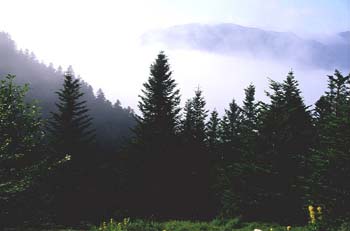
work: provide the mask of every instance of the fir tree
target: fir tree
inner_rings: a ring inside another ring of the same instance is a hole
[[[182,122],[182,134],[183,140],[185,143],[189,143],[194,140],[193,139],[194,127],[195,122],[193,105],[193,101],[192,99],[188,99],[186,102],[183,111],[184,109],[184,119]]]
[[[241,187],[236,187],[236,194],[240,200],[240,207],[242,215],[246,217],[254,213],[258,206],[258,199],[260,191],[259,186],[259,175],[264,173],[259,167],[257,155],[257,148],[259,121],[258,122],[259,113],[259,109],[258,107],[259,103],[255,102],[255,87],[251,83],[245,90],[245,98],[243,102],[242,113],[240,128],[240,147],[241,159],[235,164],[236,174],[238,176]]]
[[[80,86],[79,79],[74,78],[71,72],[68,71],[65,75],[65,78],[63,88],[57,92],[56,92],[60,101],[56,104],[58,111],[56,112],[52,112],[52,119],[50,122],[50,131],[53,138],[54,146],[62,153],[73,155],[79,155],[83,150],[87,150],[88,144],[94,140],[94,131],[91,127],[91,122],[92,118],[88,115],[88,110],[86,106],[86,101],[80,99],[84,95],[80,90],[81,84]]]
[[[347,209],[350,205],[350,185],[346,179],[350,172],[350,153],[349,155],[350,146],[350,75],[344,76],[336,69],[334,75],[328,76],[328,92],[317,101],[315,110],[317,134],[317,146],[314,150],[311,160],[312,167],[311,176],[311,180],[312,188],[310,198],[314,203],[322,203],[328,208],[332,217],[343,216],[345,217],[349,215]]]
[[[218,116],[218,112],[214,109],[211,114],[209,120],[206,125],[206,131],[207,137],[206,139],[208,147],[212,157],[212,159],[217,161],[221,159],[223,158],[221,156],[220,158],[219,150],[221,142],[220,136],[221,134],[221,129],[220,124],[221,120]]]
[[[249,85],[245,90],[245,98],[243,102],[242,114],[241,129],[241,139],[243,143],[243,147],[245,154],[244,154],[248,159],[252,160],[254,157],[255,148],[257,140],[258,132],[258,114],[259,112],[258,103],[255,102],[255,88],[253,85]]]
[[[176,87],[175,81],[172,77],[172,73],[169,66],[167,57],[165,56],[164,52],[160,52],[157,57],[156,61],[151,65],[150,72],[150,76],[147,82],[143,84],[144,88],[142,91],[143,95],[140,95],[140,100],[138,105],[141,115],[136,117],[138,123],[136,135],[141,139],[149,139],[159,138],[165,141],[177,134],[179,128],[180,116],[179,114],[180,110],[179,106],[180,102],[180,98],[179,91]]]
[[[239,172],[241,167],[239,164],[241,161],[241,142],[240,138],[241,128],[241,119],[242,115],[241,108],[236,103],[234,99],[229,105],[229,109],[226,109],[220,125],[222,134],[221,133],[222,146],[221,150],[222,154],[222,159],[217,166],[217,178],[218,186],[216,186],[218,192],[219,200],[221,204],[221,214],[224,216],[240,215],[240,211],[241,201],[239,197],[239,192],[241,189],[241,183],[239,179],[240,174]]]
[[[94,160],[95,142],[95,136],[94,131],[91,127],[91,118],[88,113],[85,100],[82,100],[81,84],[79,79],[74,78],[72,71],[66,71],[62,90],[56,91],[59,101],[56,105],[57,107],[57,112],[51,112],[52,116],[49,129],[51,136],[50,138],[51,144],[58,154],[58,158],[62,158],[61,155],[68,155],[70,160],[66,165],[59,169],[52,175],[50,180],[46,186],[51,198],[51,202],[50,206],[55,214],[57,220],[63,223],[70,223],[79,216],[76,211],[81,211],[81,205],[77,203],[85,192],[89,190],[90,185],[83,185],[92,168],[96,166],[96,161]]]
[[[286,79],[283,83],[279,83],[271,81],[270,87],[273,92],[268,94],[271,100],[270,104],[266,104],[262,114],[263,125],[260,129],[260,137],[259,154],[260,168],[265,170],[266,181],[261,181],[261,187],[265,189],[265,193],[274,200],[269,202],[264,198],[266,204],[260,206],[271,211],[268,215],[279,217],[278,219],[288,222],[292,222],[291,218],[296,222],[301,220],[303,216],[302,208],[305,204],[304,198],[306,193],[305,189],[306,162],[311,150],[313,138],[313,130],[311,116],[310,112],[304,104],[297,82],[294,77],[293,73],[289,72]],[[282,209],[288,206],[288,210]],[[268,219],[275,219],[271,217]]]
[[[221,121],[221,125],[222,135],[221,134],[223,145],[223,158],[228,161],[236,160],[239,159],[239,155],[240,139],[239,137],[240,133],[241,113],[241,109],[236,103],[234,99],[233,99],[231,103],[229,105],[229,110],[225,109],[225,114],[222,119]]]
[[[185,112],[185,118],[183,122],[182,133],[183,139],[182,152],[184,155],[184,162],[182,170],[187,175],[184,180],[188,195],[187,204],[190,205],[193,214],[202,214],[208,209],[209,203],[209,176],[210,166],[209,155],[206,143],[206,129],[205,122],[208,112],[205,108],[206,103],[201,90],[198,88],[195,92],[195,96],[186,102],[184,110]]]
[[[137,124],[135,130],[135,139],[133,143],[133,151],[139,167],[135,171],[139,184],[140,189],[143,193],[142,197],[147,199],[137,204],[136,206],[142,207],[149,212],[155,214],[161,214],[165,216],[174,211],[174,206],[180,206],[174,202],[177,188],[170,182],[179,174],[179,169],[174,167],[179,165],[183,160],[177,151],[178,147],[177,137],[179,133],[180,125],[180,99],[179,90],[175,88],[177,85],[172,77],[172,73],[166,55],[161,51],[150,68],[150,76],[147,82],[143,84],[142,94],[138,105],[141,115],[136,116]]]
[[[202,91],[198,88],[195,92],[195,96],[191,99],[187,101],[184,109],[185,113],[185,119],[183,122],[183,131],[186,137],[186,139],[190,142],[196,143],[198,145],[204,146],[206,135],[205,119],[206,119],[208,111],[205,108],[206,103],[202,95]]]

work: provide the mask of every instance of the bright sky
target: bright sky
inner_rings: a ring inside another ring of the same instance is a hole
[[[204,23],[213,23],[230,22],[246,26],[258,27],[263,29],[294,32],[301,36],[310,37],[322,34],[331,34],[350,29],[350,0],[233,0],[123,0],[0,0],[0,31],[8,32],[16,42],[19,48],[28,49],[34,52],[38,58],[46,63],[53,62],[55,66],[61,65],[65,67],[71,64],[76,71],[97,90],[100,86],[112,101],[119,97],[123,104],[135,107],[142,82],[147,80],[149,66],[159,50],[155,48],[140,49],[138,43],[139,36],[146,31],[157,28],[164,28],[172,25],[197,22]],[[217,91],[204,84],[212,81],[208,73],[215,73],[215,68],[202,70],[203,79],[197,76],[189,82],[179,76],[179,84],[186,98],[198,85],[203,86],[208,93]],[[177,58],[178,53],[170,52],[170,58],[174,58],[173,73],[184,74],[186,65]],[[219,66],[231,67],[231,61],[217,61]],[[289,71],[290,67],[280,66],[283,76]],[[221,99],[213,97],[212,101],[208,100],[211,107]],[[266,70],[261,76],[264,82],[270,73]],[[242,75],[253,75],[249,71],[241,70]],[[247,77],[247,81],[241,81],[242,85],[254,80]],[[201,62],[208,62],[213,58],[203,58]],[[228,94],[225,103],[231,99],[233,95]],[[241,88],[237,81],[229,81]],[[243,89],[239,89],[239,95],[243,95]],[[199,63],[199,68],[204,63]]]

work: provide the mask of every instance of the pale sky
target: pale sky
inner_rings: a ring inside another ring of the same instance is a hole
[[[293,32],[302,37],[310,38],[324,34],[329,35],[350,29],[350,0],[250,0],[122,0],[0,0],[0,31],[8,32],[16,42],[19,48],[28,49],[36,54],[37,58],[47,63],[52,62],[56,67],[61,64],[64,68],[71,64],[76,72],[96,89],[102,88],[110,100],[120,99],[123,105],[136,106],[142,83],[147,80],[150,66],[161,47],[140,47],[139,41],[140,35],[149,30],[168,27],[173,25],[197,22],[202,23],[235,23],[243,26],[258,27],[262,29]],[[312,74],[317,77],[332,73],[322,70],[299,70],[290,65],[266,63],[259,61],[199,54],[195,52],[187,53],[166,50],[174,71],[174,76],[178,83],[184,97],[182,101],[191,96],[193,91],[198,85],[202,87],[206,96],[209,108],[218,107],[220,111],[235,96],[239,101],[243,96],[243,87],[252,82],[258,85],[257,94],[262,96],[267,84],[267,76],[277,80],[283,78],[292,67],[297,77]],[[261,66],[259,76],[249,67],[252,65]],[[309,89],[305,84],[313,80],[301,80],[302,88]],[[226,81],[223,85],[218,84],[218,79]],[[197,60],[195,64],[189,65],[193,60]],[[311,96],[310,103],[315,100]],[[234,70],[235,76],[230,76]]]

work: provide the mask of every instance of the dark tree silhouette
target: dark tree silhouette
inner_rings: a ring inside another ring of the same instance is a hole
[[[63,87],[57,94],[59,98],[59,102],[56,105],[59,112],[52,112],[52,119],[50,122],[51,127],[50,129],[53,139],[54,144],[60,152],[72,155],[79,155],[81,151],[85,149],[87,144],[89,144],[94,138],[94,131],[91,127],[91,122],[92,118],[87,114],[88,110],[86,106],[86,101],[82,101],[81,97],[85,94],[80,91],[81,86],[78,79],[74,79],[72,73],[66,72]]]
[[[316,102],[315,113],[317,136],[316,135],[317,145],[313,152],[311,160],[312,167],[310,177],[311,192],[310,198],[313,203],[321,204],[329,210],[328,215],[333,218],[340,217],[349,217],[350,214],[348,208],[350,205],[350,184],[347,179],[350,174],[350,106],[350,74],[347,76],[342,75],[337,69],[333,75],[328,76],[328,91]]]
[[[305,105],[298,87],[298,83],[295,79],[293,72],[289,72],[285,81],[282,83],[271,81],[270,87],[273,92],[268,94],[271,100],[270,104],[265,105],[262,115],[262,125],[260,129],[260,141],[259,151],[261,168],[266,170],[265,176],[265,180],[261,180],[262,186],[265,190],[267,198],[264,199],[266,204],[260,206],[268,211],[273,208],[275,214],[271,213],[266,215],[278,217],[280,221],[289,222],[301,222],[304,218],[304,214],[300,208],[306,206],[306,202],[303,198],[306,194],[305,188],[306,164],[313,142],[313,130],[311,114]],[[282,209],[288,206],[288,210]]]
[[[84,216],[83,209],[87,202],[82,195],[88,196],[88,189],[92,187],[91,182],[87,185],[87,178],[90,174],[91,170],[97,165],[94,159],[95,149],[94,140],[95,136],[94,131],[91,127],[91,117],[87,114],[88,110],[86,106],[86,102],[80,98],[85,94],[81,92],[79,79],[74,78],[72,72],[65,73],[65,80],[62,89],[57,92],[59,100],[56,104],[58,111],[52,113],[52,119],[49,121],[51,126],[49,128],[51,135],[50,139],[51,145],[60,156],[57,158],[62,158],[62,155],[68,155],[70,161],[64,167],[60,169],[53,175],[51,180],[47,186],[49,191],[52,190],[53,201],[52,208],[57,216],[58,220],[63,223],[72,223]]]
[[[144,200],[142,202],[134,201],[135,206],[143,206],[148,212],[148,214],[156,214],[160,216],[166,216],[174,212],[176,204],[173,197],[177,197],[176,190],[171,182],[176,179],[179,169],[175,168],[176,164],[180,159],[176,151],[177,145],[177,137],[180,121],[179,109],[180,98],[179,91],[176,87],[175,81],[172,77],[168,60],[164,53],[160,52],[155,61],[151,66],[149,79],[144,85],[143,93],[140,97],[139,108],[141,115],[136,117],[137,121],[137,125],[135,131],[135,152],[141,164],[138,172],[141,174],[139,178]]]

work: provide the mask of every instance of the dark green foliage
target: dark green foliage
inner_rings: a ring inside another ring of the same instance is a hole
[[[334,217],[345,217],[349,216],[349,212],[346,208],[350,207],[350,184],[347,178],[350,176],[350,84],[350,75],[344,77],[337,69],[333,76],[328,76],[329,79],[328,90],[325,95],[320,98],[316,104],[315,114],[317,133],[317,146],[314,150],[311,160],[312,167],[311,178],[312,189],[310,199],[313,203],[317,203],[322,205],[328,209],[329,216]]]
[[[52,177],[48,185],[49,194],[52,194],[53,198],[52,208],[56,210],[55,212],[61,222],[68,223],[73,222],[75,217],[80,215],[75,214],[75,210],[81,210],[84,205],[78,203],[86,203],[84,200],[80,201],[84,191],[88,191],[93,185],[86,184],[86,177],[91,174],[89,169],[96,164],[94,153],[95,148],[94,141],[95,136],[94,131],[91,127],[91,118],[88,114],[88,110],[86,106],[86,101],[82,100],[83,93],[80,90],[80,86],[79,79],[75,79],[70,71],[65,74],[65,80],[62,89],[57,92],[58,97],[57,112],[53,112],[49,130],[51,134],[50,143],[58,155],[53,158],[62,159],[65,155],[71,161],[51,176]],[[65,195],[71,195],[69,199]],[[87,197],[91,195],[85,193]]]
[[[12,40],[0,33],[0,51],[8,57],[0,63],[0,74],[14,70],[20,74],[20,80],[9,75],[0,82],[0,194],[1,218],[11,223],[9,213],[26,211],[33,206],[32,217],[48,218],[57,223],[77,223],[81,220],[91,221],[116,214],[162,219],[207,219],[215,216],[230,217],[242,217],[243,221],[233,220],[221,224],[197,223],[193,224],[172,222],[158,224],[141,222],[133,227],[138,230],[144,225],[151,230],[160,229],[178,229],[229,230],[241,227],[245,220],[259,220],[276,221],[284,224],[307,223],[307,205],[322,206],[325,225],[339,218],[349,216],[350,198],[350,90],[350,75],[344,77],[337,69],[333,76],[329,76],[328,90],[316,103],[312,114],[304,102],[297,82],[292,71],[282,83],[270,81],[269,103],[255,102],[255,86],[249,85],[245,90],[245,98],[241,107],[233,100],[221,119],[215,109],[207,122],[206,103],[201,90],[196,90],[194,97],[187,101],[184,108],[184,117],[181,121],[180,96],[166,56],[161,51],[151,66],[149,79],[144,85],[139,104],[140,116],[134,116],[132,109],[122,107],[119,101],[114,104],[107,100],[101,89],[95,97],[92,87],[68,74],[62,80],[62,70],[38,63],[33,54],[17,52]],[[59,100],[50,122],[50,147],[43,143],[45,133],[37,104],[27,103],[33,98],[41,98],[45,117],[55,108],[53,92],[63,83],[63,88],[57,92]],[[124,136],[128,136],[136,120],[132,141],[122,149],[118,149]],[[27,94],[28,86],[18,87],[13,81],[26,82],[25,78],[32,81],[34,90]],[[259,223],[251,223],[246,229],[253,230]],[[265,230],[270,226],[261,225]],[[96,143],[94,138],[96,128]]]
[[[141,115],[136,117],[137,121],[137,125],[135,129],[135,139],[133,147],[134,155],[136,159],[136,165],[135,174],[137,174],[138,189],[142,195],[136,196],[144,198],[143,201],[135,200],[132,201],[135,207],[139,207],[139,213],[154,214],[165,217],[175,213],[176,209],[180,205],[173,200],[179,189],[171,182],[177,179],[179,170],[175,167],[182,161],[177,151],[177,136],[179,132],[180,118],[180,106],[179,108],[180,98],[179,91],[176,87],[175,81],[172,77],[168,60],[164,53],[160,52],[150,69],[150,76],[148,80],[144,85],[143,93],[140,97],[139,108]]]
[[[15,76],[9,75],[0,82],[0,180],[0,201],[7,201],[29,188],[32,183],[35,172],[42,161],[39,150],[44,134],[42,128],[42,122],[39,116],[38,106],[36,104],[28,103],[24,101],[25,96],[28,90],[28,85],[22,87],[13,83]]]
[[[206,103],[202,95],[202,91],[198,88],[195,92],[195,96],[187,101],[184,108],[185,114],[185,118],[183,122],[183,134],[185,142],[194,143],[198,145],[204,146],[204,144],[206,137],[206,130],[205,121],[208,112],[205,108]]]
[[[211,159],[215,161],[219,161],[221,158],[219,151],[220,146],[221,142],[221,129],[220,125],[221,121],[219,117],[218,116],[218,112],[214,109],[211,114],[209,120],[206,125],[206,129],[207,137],[206,139],[209,150],[211,155]]]
[[[262,124],[260,131],[259,160],[261,164],[261,168],[267,170],[262,176],[262,180],[265,196],[265,198],[260,206],[266,211],[275,211],[268,214],[273,219],[277,217],[280,221],[291,222],[302,221],[304,214],[301,209],[306,206],[304,198],[306,192],[304,187],[306,174],[306,160],[309,155],[313,139],[313,130],[310,113],[304,103],[298,88],[298,84],[291,71],[283,83],[271,82],[270,87],[273,93],[267,93],[271,100],[270,104],[265,104],[262,113]]]
[[[89,143],[94,139],[94,130],[91,129],[91,117],[87,114],[88,110],[86,106],[86,101],[82,101],[81,98],[83,94],[80,90],[80,86],[79,79],[74,79],[71,73],[67,72],[65,78],[63,89],[57,92],[60,101],[56,105],[59,112],[52,113],[52,120],[50,121],[51,129],[50,129],[53,139],[54,146],[62,153],[73,155],[82,150]]]
[[[163,137],[164,139],[168,139],[176,134],[179,124],[179,114],[180,110],[179,106],[180,100],[179,90],[176,87],[175,80],[171,78],[172,73],[169,66],[167,57],[165,56],[163,52],[160,52],[155,62],[151,66],[149,81],[143,84],[144,88],[142,91],[143,95],[140,96],[139,109],[143,115],[137,117],[138,121],[138,127],[140,130],[141,135],[145,135],[144,132],[150,137],[147,139],[154,138],[158,138]]]
[[[225,114],[223,118],[222,127],[223,132],[221,138],[223,142],[222,144],[223,160],[219,168],[218,175],[219,185],[223,186],[218,190],[222,192],[221,198],[222,210],[222,216],[243,215],[246,217],[247,214],[251,216],[256,208],[257,204],[259,190],[257,183],[258,168],[256,154],[256,146],[258,135],[258,105],[255,101],[255,87],[251,85],[245,89],[246,96],[241,109],[234,101],[230,104],[230,110],[226,110]]]
[[[43,142],[44,137],[43,122],[40,117],[39,108],[36,103],[29,103],[24,101],[29,88],[28,85],[23,86],[19,86],[14,83],[15,76],[11,75],[7,75],[4,80],[0,80],[0,208],[0,230],[4,224],[8,224],[19,223],[29,219],[39,219],[34,218],[38,209],[41,205],[39,200],[40,194],[37,190],[40,181],[63,162],[65,160],[54,161],[50,159],[49,150]]]
[[[210,192],[209,188],[211,183],[209,179],[210,167],[210,162],[209,151],[206,142],[206,124],[205,122],[208,112],[205,108],[206,103],[201,90],[198,88],[195,92],[195,96],[187,101],[184,109],[185,113],[183,122],[182,123],[182,150],[183,158],[182,171],[185,176],[183,180],[184,181],[184,185],[187,189],[187,200],[186,204],[192,209],[192,216],[197,217],[204,216],[209,212],[207,212],[209,205],[208,201],[210,197]]]
[[[264,170],[259,165],[257,154],[257,143],[259,135],[259,125],[258,121],[259,113],[259,103],[255,102],[255,88],[251,83],[245,90],[245,98],[243,102],[242,112],[240,127],[240,152],[241,158],[234,164],[235,168],[236,182],[239,182],[239,187],[235,186],[235,194],[239,196],[241,215],[246,218],[253,217],[256,209],[259,205],[259,195],[261,191],[259,183],[259,176]]]
[[[225,109],[225,114],[222,119],[221,122],[222,131],[223,153],[223,159],[226,161],[231,161],[238,160],[240,157],[239,149],[240,147],[240,140],[239,136],[240,132],[241,113],[241,109],[236,103],[234,99],[233,99],[231,103],[229,105],[229,109]]]
[[[228,110],[226,109],[223,117],[221,121],[221,132],[222,130],[221,138],[222,142],[221,149],[222,154],[221,161],[219,161],[217,173],[218,173],[218,183],[217,190],[219,195],[221,207],[221,212],[223,216],[227,217],[239,214],[241,200],[237,192],[240,187],[239,176],[240,176],[239,169],[235,168],[237,167],[241,161],[242,154],[241,151],[240,128],[241,130],[241,109],[236,103],[233,99],[229,106]]]

